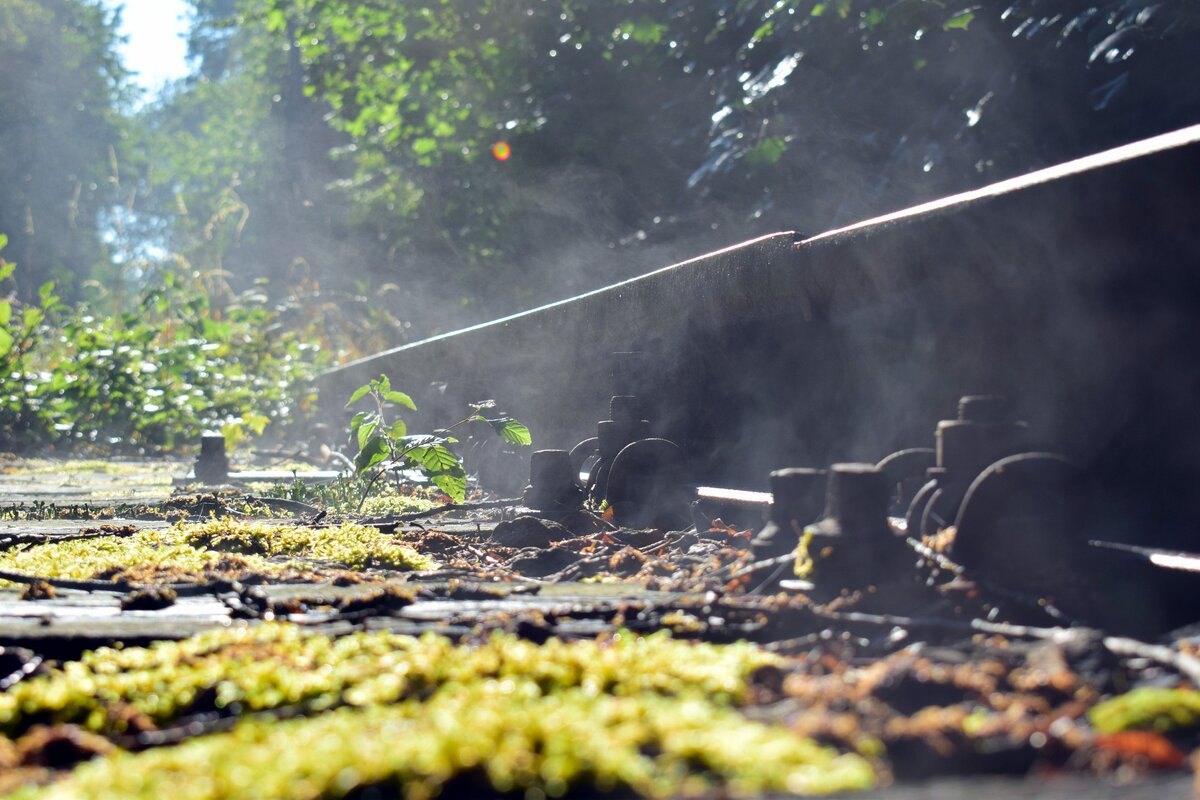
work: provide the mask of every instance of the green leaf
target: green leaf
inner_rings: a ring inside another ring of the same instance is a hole
[[[355,469],[357,474],[361,474],[367,470],[383,461],[388,457],[390,450],[388,443],[382,436],[373,436],[362,448],[355,459]]]
[[[5,300],[0,300],[0,325],[6,325],[10,322],[12,314],[12,308],[9,302]]]
[[[344,407],[348,408],[356,403],[368,394],[369,394],[372,388],[372,384],[366,384],[355,390]]]
[[[437,142],[434,138],[423,137],[414,140],[411,146],[414,153],[418,155],[425,155],[437,149]]]
[[[225,342],[229,340],[233,331],[233,323],[229,321],[218,321],[208,318],[202,319],[202,333],[204,338],[211,342]]]
[[[531,434],[527,427],[515,419],[506,418],[487,420],[497,434],[501,436],[504,440],[513,444],[524,446],[528,446],[532,444]]]
[[[273,9],[266,14],[266,26],[268,31],[273,32],[283,31],[286,27],[286,18],[284,12],[278,9]]]
[[[232,423],[228,423],[221,426],[221,430],[225,443],[226,448],[231,451],[237,448],[245,438],[245,432],[243,428],[240,424]]]
[[[750,166],[764,166],[777,163],[787,150],[787,143],[784,137],[778,136],[765,138],[746,154],[745,159]]]
[[[373,420],[361,425],[357,430],[357,440],[360,450],[364,449],[367,443],[378,426],[378,420]]]
[[[14,341],[13,336],[6,330],[0,327],[0,357],[6,356],[11,351]]]
[[[269,417],[260,414],[250,413],[246,413],[242,415],[242,421],[244,425],[254,431],[256,435],[261,436],[265,428],[270,421]]]
[[[44,308],[51,304],[57,299],[53,294],[56,282],[52,280],[45,283],[40,286],[38,292],[42,307]]]
[[[2,250],[6,247],[9,240],[8,236],[6,234],[0,233],[0,250]]]
[[[456,503],[461,503],[465,498],[465,494],[467,481],[465,474],[442,473],[430,477],[430,480]]]
[[[0,258],[0,281],[4,280],[11,276],[16,267],[16,263],[5,261]]]
[[[355,414],[350,423],[350,429],[351,433],[355,433],[367,418],[371,415],[370,412],[363,411]]]
[[[404,437],[407,432],[407,426],[403,420],[397,419],[388,430],[390,436],[394,439],[398,440]]]
[[[665,25],[658,23],[647,17],[643,17],[631,25],[627,24],[623,27],[623,33],[628,33],[633,40],[641,44],[659,44],[669,28]]]
[[[449,471],[457,467],[461,469],[461,465],[456,455],[441,443],[435,444],[418,446],[411,449],[407,455],[408,459],[418,465],[428,474],[435,474]]]
[[[410,396],[403,392],[393,390],[383,391],[382,395],[386,401],[394,403],[405,407],[416,412],[417,408]]]
[[[975,15],[973,11],[969,10],[963,10],[954,15],[944,23],[943,29],[947,31],[955,29],[967,30]]]

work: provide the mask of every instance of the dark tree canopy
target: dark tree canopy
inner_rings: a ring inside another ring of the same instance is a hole
[[[17,282],[23,295],[31,298],[42,281],[55,278],[68,288],[79,283],[73,278],[101,268],[109,256],[100,236],[99,218],[110,206],[130,201],[119,182],[124,150],[121,108],[125,75],[114,53],[116,20],[95,1],[81,0],[5,0],[0,6],[0,129],[0,230],[11,238],[5,256],[22,264]]]

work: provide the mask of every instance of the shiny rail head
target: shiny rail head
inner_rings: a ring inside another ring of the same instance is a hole
[[[772,493],[755,491],[703,486],[699,486],[696,490],[698,499],[711,501],[729,505],[757,508],[769,507],[773,501]]]

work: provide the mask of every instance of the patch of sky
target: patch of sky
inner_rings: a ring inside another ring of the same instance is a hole
[[[169,83],[187,75],[189,71],[186,38],[191,18],[191,5],[184,0],[103,0],[104,6],[111,11],[121,10],[120,34],[123,40],[118,49],[124,65],[132,74],[133,81],[142,91],[143,101],[153,98]]]

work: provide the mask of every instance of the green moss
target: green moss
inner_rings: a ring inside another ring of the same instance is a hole
[[[439,503],[418,495],[400,492],[390,486],[373,490],[362,505],[361,513],[370,516],[379,516],[391,514],[402,514],[425,511],[434,507]],[[344,513],[357,512],[357,502],[353,506],[349,505],[344,509]]]
[[[533,790],[526,796],[560,796],[575,789],[609,791],[631,790],[646,797],[693,796],[718,792],[741,797],[773,792],[815,794],[870,787],[875,779],[868,763],[856,755],[841,755],[779,727],[749,722],[735,712],[697,698],[594,696],[579,688],[546,696],[532,680],[483,681],[469,686],[450,687],[424,703],[410,701],[397,706],[338,710],[317,718],[279,722],[256,720],[244,722],[231,732],[204,737],[176,747],[103,758],[84,765],[62,783],[20,795],[24,798],[157,798],[180,795],[193,800],[254,797],[259,798],[340,797],[366,786],[389,786],[411,800],[430,798],[455,777],[474,781],[480,794]]]
[[[122,733],[124,717],[107,713],[114,705],[129,706],[162,725],[186,714],[198,697],[206,695],[220,708],[236,702],[253,711],[303,703],[318,709],[341,704],[364,707],[426,696],[443,687],[468,685],[479,680],[521,678],[530,680],[547,693],[575,687],[591,695],[630,696],[647,693],[674,696],[693,694],[724,706],[744,700],[747,676],[758,667],[779,663],[776,657],[747,644],[718,646],[680,642],[660,634],[642,638],[625,633],[606,640],[565,643],[554,639],[542,645],[499,634],[478,647],[456,646],[448,639],[430,634],[419,638],[389,633],[357,633],[338,638],[309,633],[292,624],[271,623],[258,626],[215,630],[178,642],[159,642],[148,648],[98,649],[46,676],[27,679],[0,696],[0,729],[15,735],[35,720],[76,723],[102,733]]]
[[[174,529],[185,543],[195,548],[204,548],[270,556],[297,556],[340,563],[354,569],[373,567],[401,570],[430,569],[436,565],[431,559],[400,543],[393,536],[381,534],[377,529],[353,523],[321,528],[282,525],[253,521],[219,519],[203,523],[177,525]]]
[[[1088,713],[1089,721],[1097,731],[1106,734],[1137,728],[1167,731],[1200,726],[1200,692],[1193,690],[1144,687],[1132,691],[1096,705]]]
[[[44,577],[83,580],[90,579],[106,571],[137,566],[199,571],[212,566],[224,557],[222,553],[198,549],[182,542],[175,528],[155,530],[144,530],[127,537],[101,537],[43,544],[20,551],[8,551],[0,554],[0,568]],[[262,558],[247,557],[246,569],[268,571],[273,567]]]
[[[275,573],[288,569],[290,565],[266,561],[271,556],[291,556],[338,562],[354,568],[377,567],[401,570],[432,569],[436,562],[372,528],[350,523],[326,528],[313,528],[229,519],[217,519],[203,523],[181,523],[164,530],[143,530],[126,537],[103,537],[43,544],[25,550],[0,553],[0,569],[53,578],[86,579],[121,569],[152,568],[202,572],[236,553],[246,572]]]
[[[732,707],[746,700],[748,677],[755,669],[781,660],[748,644],[718,646],[675,641],[662,634],[642,638],[626,633],[595,641],[532,643],[501,634],[478,646],[458,645],[432,634],[417,638],[387,633],[358,633],[338,638],[305,632],[292,624],[271,624],[206,633],[181,642],[139,648],[98,650],[48,676],[27,680],[0,697],[0,721],[9,732],[34,719],[69,719],[107,733],[115,732],[108,709],[131,705],[160,725],[177,718],[201,694],[220,708],[236,702],[249,711],[304,703],[316,717],[288,720],[246,719],[231,732],[202,736],[178,746],[102,758],[80,766],[62,782],[18,795],[24,798],[120,797],[255,798],[338,797],[367,786],[391,787],[407,798],[430,798],[451,780],[461,779],[481,794],[522,791],[553,797],[572,791],[632,791],[642,796],[812,794],[870,787],[875,779],[868,762],[856,755],[840,755],[782,727],[748,721]]]

